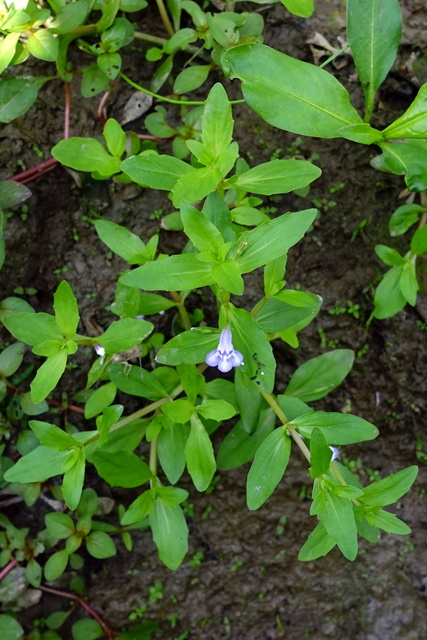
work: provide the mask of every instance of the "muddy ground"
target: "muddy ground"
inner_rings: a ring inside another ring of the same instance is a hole
[[[374,253],[375,243],[388,243],[387,224],[391,212],[402,203],[403,180],[377,172],[369,166],[376,149],[338,140],[326,141],[304,139],[267,127],[256,115],[241,107],[235,111],[236,135],[243,156],[257,163],[268,160],[278,148],[283,158],[295,151],[306,159],[315,154],[324,173],[304,199],[294,195],[266,199],[266,206],[275,207],[279,213],[320,205],[321,214],[312,232],[289,254],[287,279],[289,288],[298,285],[324,297],[323,311],[302,334],[298,351],[276,343],[279,392],[297,365],[333,347],[351,348],[357,353],[355,367],[342,387],[314,405],[319,409],[350,411],[375,423],[381,432],[374,442],[346,447],[342,455],[354,465],[364,482],[417,463],[421,468],[415,488],[397,504],[397,514],[413,528],[411,537],[385,535],[377,546],[361,541],[361,552],[353,564],[344,559],[336,549],[325,558],[306,565],[297,561],[298,550],[315,524],[308,515],[310,484],[304,460],[295,452],[281,486],[260,510],[249,513],[245,505],[245,481],[248,467],[218,474],[216,487],[209,495],[199,495],[185,478],[183,486],[191,491],[187,513],[190,530],[190,549],[187,560],[175,573],[166,569],[158,559],[148,530],[134,535],[134,551],[128,554],[118,542],[119,554],[106,562],[88,561],[86,576],[86,599],[113,629],[128,628],[144,619],[158,622],[160,640],[299,640],[303,638],[353,640],[425,640],[427,633],[426,467],[417,460],[427,443],[426,425],[427,397],[426,391],[427,281],[417,309],[408,308],[390,320],[367,322],[372,308],[372,292],[384,269]],[[36,287],[37,293],[26,297],[37,310],[49,310],[53,292],[62,277],[69,279],[79,301],[86,327],[106,326],[112,318],[104,308],[112,301],[116,275],[126,268],[122,260],[114,258],[97,238],[90,220],[99,215],[127,226],[147,240],[160,225],[152,215],[158,208],[169,213],[172,204],[158,192],[114,190],[111,184],[87,180],[79,186],[65,170],[59,167],[29,185],[33,193],[25,221],[18,210],[8,222],[6,233],[7,261],[0,277],[2,298],[13,294],[15,287]],[[37,148],[48,158],[50,148],[63,137],[63,97],[61,83],[49,83],[28,115],[0,130],[3,178],[19,171],[18,159],[28,167],[38,163]],[[290,16],[280,5],[260,7],[266,20],[265,43],[308,61],[314,60],[307,41],[313,32],[321,33],[336,47],[345,36],[344,2],[318,0],[315,16],[306,21]],[[383,87],[373,124],[381,126],[397,117],[408,105],[425,77],[408,74],[407,63],[412,53],[427,55],[427,11],[422,1],[402,1],[405,23],[399,58]],[[71,119],[71,135],[100,135],[100,126],[95,117],[96,101],[80,99],[76,82]],[[140,51],[126,56],[125,73],[146,84],[152,69]],[[362,98],[350,57],[346,66],[334,72],[350,91],[354,104],[362,109]],[[122,106],[133,90],[120,84],[108,105],[108,115],[120,118]],[[68,391],[82,389],[92,354],[88,354],[81,374],[71,371],[61,388]],[[38,605],[25,613],[38,618],[65,604],[44,596]],[[254,275],[247,290],[247,305],[261,293],[261,279]],[[173,251],[177,241],[172,233],[161,231],[161,250]],[[160,581],[162,598],[150,603],[150,589]],[[131,491],[112,492],[116,500],[131,502]],[[238,83],[224,82],[231,97],[239,97]],[[394,239],[391,245],[404,252],[408,238]],[[5,511],[12,520],[18,509],[13,506]],[[38,503],[39,518],[47,507]],[[43,64],[32,64],[33,74]],[[105,486],[100,494],[111,495]],[[166,142],[161,151],[170,151]]]

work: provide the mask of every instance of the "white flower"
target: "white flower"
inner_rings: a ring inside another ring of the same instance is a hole
[[[106,352],[105,348],[102,345],[98,344],[94,346],[94,349],[97,355],[101,357],[104,357]]]
[[[231,332],[230,328],[226,326],[221,333],[218,348],[210,352],[206,357],[206,364],[213,367],[217,366],[219,370],[224,373],[230,371],[233,367],[237,367],[243,364],[243,356],[239,351],[234,350],[231,338]]]

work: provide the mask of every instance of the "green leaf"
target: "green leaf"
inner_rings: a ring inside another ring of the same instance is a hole
[[[217,285],[229,292],[236,295],[242,295],[244,290],[244,281],[240,273],[240,269],[235,260],[230,259],[215,265],[212,269],[212,275],[214,278]]]
[[[56,386],[65,369],[67,361],[67,354],[66,350],[62,350],[45,361],[38,370],[36,376],[31,383],[30,387],[31,391],[31,399],[36,404],[44,400]]]
[[[117,552],[114,542],[108,534],[102,531],[93,531],[85,540],[88,553],[98,559],[102,559],[114,556]]]
[[[108,177],[120,171],[120,163],[119,159],[112,156],[108,152],[98,140],[91,138],[74,137],[61,141],[53,147],[51,153],[60,163],[79,171],[83,171],[92,172],[96,170],[101,176]]]
[[[124,274],[119,281],[129,286],[133,286],[151,291],[156,290],[179,291],[196,288],[208,285],[214,282],[212,271],[213,262],[203,262],[198,259],[196,254],[189,253],[174,255],[154,262],[150,262],[134,270]]]
[[[178,74],[175,80],[173,91],[176,94],[183,94],[194,90],[201,86],[206,80],[213,65],[195,65],[186,68]]]
[[[311,225],[318,213],[314,208],[303,211],[292,213],[287,213],[273,220],[267,222],[252,230],[241,234],[233,249],[237,254],[235,258],[242,274],[252,271],[283,255],[295,244],[300,240]]]
[[[116,395],[117,389],[116,385],[112,382],[108,382],[94,391],[88,399],[85,405],[85,418],[89,419],[101,413],[107,407],[113,403]]]
[[[8,78],[0,78],[0,122],[7,123],[25,114],[37,99],[38,91],[38,85],[35,78],[29,77],[12,77]]]
[[[72,611],[56,611],[48,616],[46,619],[46,625],[49,629],[54,630],[58,629],[64,624],[71,612]]]
[[[298,327],[298,331],[312,321],[319,311],[323,301],[321,297],[314,294],[290,290],[283,290],[267,300],[255,317],[257,322],[265,332],[274,332],[283,331],[292,327]]]
[[[39,59],[47,61],[55,61],[58,55],[58,40],[46,29],[39,29],[31,34],[27,40],[27,45],[28,49],[33,56]]]
[[[34,588],[39,588],[42,576],[42,569],[39,563],[38,563],[33,556],[28,562],[25,572],[26,577],[28,581]]]
[[[24,631],[23,629],[16,619],[10,615],[0,614],[0,634],[3,640],[19,640],[23,637]]]
[[[216,83],[212,88],[205,103],[202,119],[202,132],[201,139],[204,146],[214,159],[218,158],[228,148],[232,141],[233,125],[233,121],[231,107],[227,94],[224,88],[220,83]]]
[[[17,44],[20,37],[20,33],[8,33],[0,43],[0,75],[4,72],[11,62],[15,55],[16,51]]]
[[[427,252],[427,225],[425,225],[418,229],[415,233],[411,241],[411,252],[416,255],[421,255]]]
[[[188,498],[189,494],[187,490],[169,486],[164,487],[157,487],[156,492],[163,504],[170,507],[174,507],[182,503]]]
[[[78,326],[80,316],[77,302],[70,285],[67,281],[63,280],[58,287],[54,295],[54,304],[53,304],[56,322],[59,328],[67,339],[70,340],[74,337]]]
[[[98,623],[97,621],[91,618],[79,620],[72,625],[72,634],[73,640],[95,640],[104,636],[104,631]]]
[[[205,491],[209,485],[212,479],[216,469],[216,463],[213,450],[212,443],[201,420],[195,414],[191,418],[191,429],[185,447],[185,452],[188,471],[192,479],[195,486],[198,491]]]
[[[256,453],[254,461],[249,471],[247,479],[247,505],[250,510],[256,510],[269,498],[281,480],[285,472],[289,459],[291,447],[290,439],[287,435],[285,425],[274,430],[262,443]]]
[[[327,445],[344,445],[371,440],[377,437],[378,433],[378,429],[369,422],[359,417],[348,414],[344,414],[333,412],[325,412],[315,411],[296,418],[292,420],[292,424],[299,432],[304,437],[310,438],[313,429],[317,427],[322,433],[326,439]]]
[[[300,17],[307,18],[311,16],[314,10],[314,4],[313,0],[280,0],[283,5],[292,13]]]
[[[204,213],[196,209],[186,201],[181,201],[181,217],[185,233],[197,249],[201,252],[210,252],[216,255],[224,244],[224,240],[221,233],[217,228],[207,217]]]
[[[399,0],[349,0],[347,7],[347,35],[360,81],[364,92],[367,109],[367,114],[370,118],[372,111],[375,93],[387,75],[394,62],[401,36],[402,24],[400,5]]]
[[[67,4],[60,7],[54,19],[49,26],[49,30],[54,33],[68,33],[82,24],[85,19],[88,12],[88,3],[84,0],[79,0],[71,4]]]
[[[129,264],[139,264],[145,262],[148,258],[146,245],[139,237],[124,227],[113,222],[105,220],[96,220],[94,224],[97,233],[100,238],[108,248],[121,257]]]
[[[404,308],[406,301],[405,297],[401,293],[399,285],[403,267],[401,266],[395,266],[390,269],[383,277],[375,292],[374,302],[375,306],[374,313],[374,317],[380,319],[391,317]]]
[[[33,403],[29,392],[20,395],[20,402],[22,411],[27,415],[33,416],[35,415],[39,415],[48,411],[49,409],[47,402],[43,401],[39,403]]]
[[[366,519],[371,525],[379,528],[389,533],[394,533],[400,535],[406,535],[411,533],[411,529],[395,515],[384,510],[381,509],[372,514],[366,514]]]
[[[24,354],[24,345],[19,342],[10,345],[3,350],[0,354],[0,378],[12,376],[20,366],[22,362]]]
[[[417,297],[417,293],[419,288],[417,278],[415,272],[415,267],[414,262],[407,260],[405,264],[402,269],[401,274],[399,281],[399,285],[400,291],[408,304],[415,306]]]
[[[354,360],[354,351],[347,349],[337,349],[311,359],[299,367],[293,374],[285,392],[285,396],[291,396],[300,398],[305,402],[313,401],[324,397],[341,383],[351,370]]]
[[[357,538],[357,530],[355,520],[354,511],[351,502],[346,498],[340,497],[329,491],[325,493],[327,499],[325,508],[318,514],[319,519],[323,525],[328,535],[338,546],[345,557],[349,560],[353,560],[356,558],[358,549]]]
[[[108,354],[112,354],[126,351],[139,344],[153,331],[153,324],[142,319],[124,318],[124,319],[113,322],[103,334],[97,337],[97,343],[102,345]]]
[[[329,466],[332,456],[332,452],[327,443],[324,434],[317,428],[313,428],[310,439],[310,458],[311,466],[309,469],[310,476],[313,478],[317,478],[323,475],[329,470]]]
[[[112,81],[116,79],[120,71],[122,63],[122,59],[120,54],[116,52],[109,52],[101,55],[97,57],[97,64],[103,73]],[[110,148],[112,154],[117,157],[121,157],[122,153],[118,154],[114,153]]]
[[[0,209],[6,210],[22,203],[32,195],[30,190],[24,185],[14,180],[5,180],[0,183]]]
[[[339,135],[344,138],[359,143],[368,145],[376,143],[383,140],[383,136],[382,132],[372,127],[366,123],[362,123],[343,127],[338,130]]]
[[[156,357],[156,362],[160,364],[166,364],[170,366],[175,366],[181,364],[197,364],[205,361],[206,355],[211,351],[217,348],[219,340],[219,333],[217,329],[206,327],[195,327],[190,330],[180,333],[162,346]]]
[[[50,513],[45,516],[45,525],[50,535],[55,538],[59,539],[63,539],[67,538],[74,533],[75,529],[74,523],[70,516],[63,513]]]
[[[82,96],[85,98],[91,98],[103,91],[107,90],[110,85],[110,79],[101,69],[96,63],[84,68],[82,77],[81,90]],[[118,172],[118,168],[117,170],[114,172]]]
[[[405,264],[405,259],[395,250],[387,246],[383,245],[375,245],[375,251],[378,256],[386,265],[393,266],[397,266]]]
[[[65,570],[68,564],[69,556],[65,549],[55,553],[49,557],[44,567],[44,574],[47,581],[56,580]]]
[[[133,501],[121,519],[121,524],[125,526],[130,525],[143,520],[150,512],[155,504],[156,494],[154,490],[150,489],[141,494],[137,499]]]
[[[176,400],[169,402],[161,407],[162,412],[173,421],[178,423],[183,424],[189,421],[195,410],[193,404],[185,399],[181,398]]]
[[[206,400],[201,404],[195,407],[197,413],[207,420],[223,421],[231,418],[237,413],[233,405],[222,399],[214,399],[212,400]]]
[[[185,468],[186,463],[185,452],[185,445],[188,438],[189,430],[189,426],[177,423],[175,423],[167,429],[162,429],[159,434],[158,439],[158,453],[161,466],[167,478],[171,484],[175,484],[180,478]]]
[[[233,186],[246,191],[258,194],[269,195],[283,193],[287,193],[291,191],[305,187],[319,177],[322,172],[318,167],[311,163],[306,161],[293,159],[277,159],[259,165],[239,175],[235,181],[233,179]]]
[[[56,340],[63,341],[62,334],[57,324],[55,319],[51,314],[42,313],[18,312],[3,317],[3,322],[5,326],[12,334],[16,338],[22,342],[34,346],[49,340]]]
[[[32,420],[29,424],[33,432],[43,446],[48,447],[57,451],[67,451],[79,445],[79,442],[69,434],[56,426],[46,422],[36,420]]]
[[[182,561],[188,550],[188,529],[183,512],[180,506],[172,507],[168,507],[159,499],[157,499],[149,515],[149,520],[153,535],[154,542],[157,546],[160,558],[169,569],[174,570],[178,568]]]
[[[257,385],[267,393],[271,393],[274,385],[276,364],[271,346],[264,332],[257,323],[249,312],[243,309],[237,309],[230,304],[228,308],[229,310],[230,323],[233,330],[233,339],[234,347],[244,355],[244,361],[241,366],[244,373]]]
[[[175,157],[166,155],[160,155],[150,152],[129,158],[123,161],[120,166],[121,170],[135,182],[142,185],[155,189],[171,191],[174,187],[178,179],[194,170],[190,165]]]
[[[85,451],[83,447],[74,451],[75,460],[71,467],[66,466],[66,470],[63,478],[62,489],[64,500],[70,510],[75,510],[79,503],[81,496],[83,487],[85,471]]]
[[[186,174],[177,181],[172,190],[172,201],[175,207],[179,207],[182,200],[185,200],[193,202],[201,200],[216,189],[223,177],[217,167],[213,166],[209,166],[196,169]]]
[[[425,212],[425,207],[415,204],[406,204],[397,208],[392,215],[389,222],[389,232],[391,236],[398,236],[404,234],[411,226],[417,222],[421,214]]]
[[[405,183],[410,191],[423,192],[427,187],[427,147],[424,141],[413,140],[405,142],[381,143],[381,148],[383,152],[386,166],[395,174],[405,176]]]
[[[231,221],[230,210],[222,197],[218,193],[214,192],[209,194],[203,206],[202,212],[220,232],[225,242],[234,242],[236,238],[236,235]]]
[[[231,78],[238,78],[243,81],[242,89],[245,99],[250,107],[271,125],[297,134],[326,138],[340,137],[339,129],[345,126],[362,123],[361,118],[351,104],[349,94],[341,84],[329,73],[313,65],[295,59],[264,45],[256,44],[247,44],[234,47],[225,52],[221,61],[225,75]]]
[[[370,506],[385,506],[393,503],[400,499],[406,493],[407,493],[417,477],[418,471],[418,466],[412,466],[391,475],[384,479],[373,483],[367,487],[363,489],[363,495],[358,499],[362,502]]]
[[[100,446],[104,445],[108,438],[109,433],[112,426],[117,423],[123,413],[124,405],[114,405],[108,407],[103,410],[103,414],[96,419],[96,424],[99,435],[99,444]]]
[[[245,429],[243,422],[239,421],[228,433],[221,444],[217,458],[217,465],[219,470],[230,470],[238,467],[253,459],[257,450],[261,444],[274,429],[275,417],[271,409],[269,409],[261,412],[256,428],[251,436]]]
[[[168,396],[167,392],[153,374],[135,365],[119,364],[113,364],[108,367],[107,371],[110,378],[117,388],[127,394],[145,398],[154,401]]]
[[[115,157],[120,159],[126,149],[126,134],[117,121],[112,118],[108,118],[104,127],[103,133],[109,152]],[[119,54],[111,54],[115,56]],[[99,65],[99,58],[98,63]]]
[[[258,425],[262,401],[261,393],[254,393],[254,384],[239,366],[235,372],[235,386],[236,398],[243,427],[247,434],[252,434]]]
[[[424,139],[427,126],[427,83],[421,86],[416,97],[404,114],[385,129],[383,133],[384,138],[389,140],[394,139],[419,138]]]
[[[322,523],[319,523],[316,527],[310,534],[306,542],[305,542],[298,555],[298,560],[303,561],[311,561],[327,555],[336,545],[335,541],[328,535]]]
[[[66,463],[71,454],[71,451],[56,451],[41,445],[18,460],[18,462],[4,474],[4,479],[8,482],[18,482],[23,483],[42,482],[51,477],[62,474]]]

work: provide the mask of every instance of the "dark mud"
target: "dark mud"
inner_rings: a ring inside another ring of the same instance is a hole
[[[87,599],[113,629],[130,628],[138,619],[138,608],[148,605],[143,619],[159,623],[158,639],[167,640],[242,640],[311,639],[370,640],[425,640],[427,633],[426,467],[422,465],[415,488],[397,504],[397,513],[414,530],[410,538],[385,534],[378,546],[362,542],[360,556],[351,564],[335,550],[326,558],[305,565],[295,558],[315,522],[308,516],[310,483],[304,462],[296,451],[283,482],[258,512],[248,512],[245,505],[245,480],[248,468],[218,474],[214,492],[200,496],[186,479],[183,485],[191,491],[187,513],[190,529],[190,549],[187,561],[174,573],[161,564],[148,531],[134,534],[134,551],[128,554],[120,544],[116,558],[87,565]],[[427,446],[425,414],[427,410],[425,292],[417,309],[409,308],[389,320],[367,324],[372,307],[373,288],[384,270],[374,253],[375,244],[388,242],[387,225],[391,212],[402,203],[403,180],[373,171],[369,163],[376,150],[341,141],[300,140],[282,131],[271,131],[256,115],[241,107],[235,113],[237,138],[243,155],[254,162],[266,161],[279,148],[283,157],[293,152],[306,159],[317,153],[323,174],[304,199],[291,195],[265,201],[280,213],[320,205],[321,214],[312,232],[289,254],[287,279],[290,287],[300,286],[324,297],[323,311],[302,334],[299,351],[276,343],[279,392],[297,365],[333,347],[352,348],[357,354],[354,369],[340,389],[316,404],[316,408],[351,412],[375,423],[382,433],[374,442],[346,447],[342,455],[353,462],[364,483],[418,462],[417,453]],[[98,241],[90,221],[98,214],[127,226],[146,240],[159,226],[159,220],[149,218],[159,208],[169,213],[171,205],[159,192],[130,193],[87,180],[79,187],[63,168],[58,168],[30,185],[33,194],[25,222],[16,211],[6,230],[8,260],[1,277],[1,296],[12,295],[15,286],[34,286],[38,292],[27,299],[39,310],[49,309],[53,290],[64,275],[72,285],[81,306],[86,330],[95,332],[110,321],[104,307],[112,301],[116,275],[126,267]],[[3,175],[15,173],[17,156],[30,166],[39,162],[34,146],[45,153],[62,137],[63,97],[60,85],[50,84],[42,91],[42,101],[32,108],[29,118],[2,128]],[[260,7],[266,20],[266,42],[287,53],[312,61],[312,54],[306,40],[316,31],[337,47],[345,32],[344,2],[318,1],[314,18],[305,21],[287,16],[281,6]],[[405,25],[400,57],[384,86],[374,125],[388,123],[407,107],[423,78],[407,75],[407,63],[412,53],[425,53],[427,12],[423,2],[403,2]],[[75,86],[71,135],[99,135],[94,103],[80,99]],[[358,109],[363,103],[350,57],[346,66],[335,72],[348,88]],[[126,71],[140,82],[149,77],[150,70],[139,53],[133,61],[129,56]],[[121,85],[111,100],[108,114],[117,117],[131,91]],[[246,304],[259,297],[262,282],[256,273],[248,282]],[[85,382],[71,371],[61,387],[65,391],[82,389]],[[44,598],[30,613],[39,616],[61,605]],[[176,242],[173,234],[161,231],[161,250],[173,251]],[[162,598],[150,603],[150,588],[158,581],[162,583]],[[112,493],[118,501],[130,501],[129,491]],[[226,82],[230,95],[238,96],[238,85]],[[339,312],[350,303],[358,306],[357,313]],[[397,249],[404,250],[406,238],[391,241]]]

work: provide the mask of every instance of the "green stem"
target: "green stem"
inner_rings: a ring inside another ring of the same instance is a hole
[[[165,29],[171,38],[174,34],[174,30],[172,25],[163,2],[163,0],[156,0],[157,7]]]
[[[172,299],[176,302],[178,307],[178,311],[181,317],[182,322],[185,329],[188,330],[192,328],[192,325],[185,306],[178,292],[172,291],[170,293]]]
[[[349,48],[349,44],[346,44],[346,45],[332,55],[324,62],[320,65],[319,64],[319,68],[323,68],[326,66],[340,55],[345,52],[345,50]]]
[[[293,426],[289,421],[289,420],[280,407],[276,400],[272,395],[265,392],[259,387],[256,385],[259,391],[273,410],[284,426],[285,424],[291,436],[306,458],[310,463],[310,451],[299,434]]]
[[[164,38],[159,37],[144,33],[143,32],[135,31],[133,36],[137,39],[147,42],[155,44],[164,45],[168,40]]]
[[[157,478],[157,462],[158,440],[158,436],[156,436],[152,441],[150,445],[149,466],[150,470],[155,478],[156,476]]]
[[[264,297],[257,303],[250,313],[252,315],[251,316],[255,317],[262,309],[268,301],[269,299],[268,297]]]
[[[134,88],[155,98],[169,103],[181,105],[204,105],[206,101],[191,101],[179,100],[165,97],[151,91],[139,85],[133,81],[123,73],[120,71],[119,76]],[[245,100],[239,100],[235,101],[230,101],[230,104],[240,104],[245,102]]]

